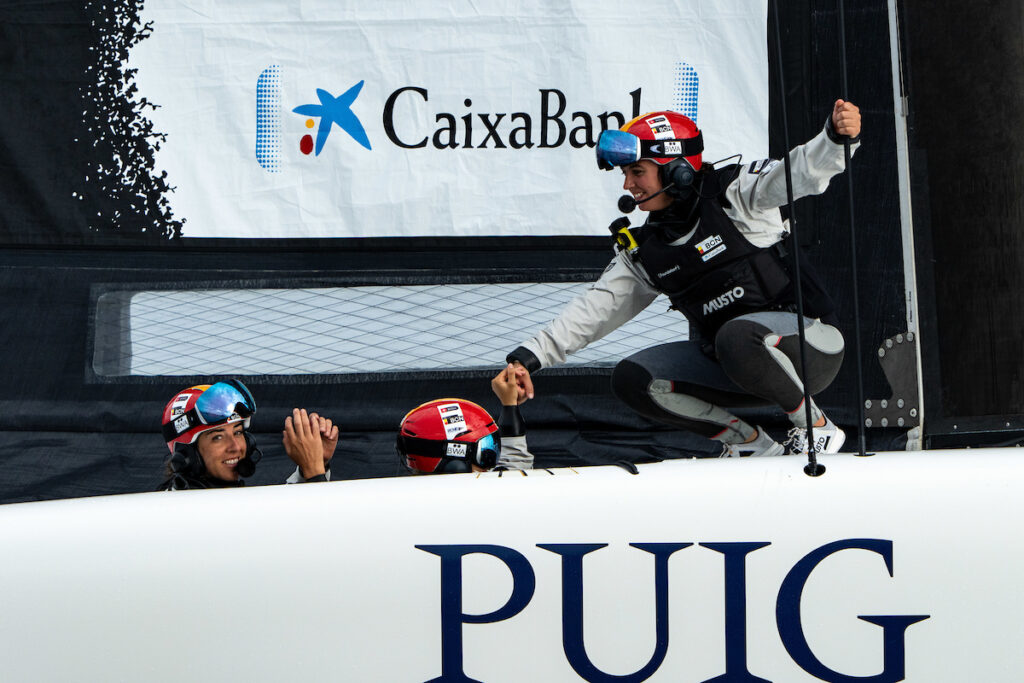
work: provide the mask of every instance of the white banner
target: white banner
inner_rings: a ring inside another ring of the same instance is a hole
[[[1017,449],[822,456],[824,476],[807,477],[799,457],[680,461],[641,465],[635,475],[615,466],[471,475],[443,475],[288,486],[155,493],[0,506],[0,673],[9,681],[346,681],[487,683],[772,681],[790,683],[841,681],[956,683],[1018,681],[1024,668],[1021,590],[1024,460]]]
[[[196,4],[170,0],[147,1],[142,19],[153,22],[153,33],[133,49],[127,68],[135,69],[140,96],[159,107],[144,112],[167,137],[155,160],[176,190],[168,197],[175,216],[186,220],[186,237],[271,238],[433,236],[607,235],[622,180],[620,173],[597,171],[592,144],[602,128],[617,127],[637,113],[669,108],[694,117],[704,133],[707,162],[741,152],[747,159],[767,156],[768,88],[765,0],[651,0],[640,5],[608,0],[534,0],[409,2],[398,0],[219,1]]]

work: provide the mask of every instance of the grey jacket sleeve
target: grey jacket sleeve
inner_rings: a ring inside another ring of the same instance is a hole
[[[785,168],[781,160],[764,159],[745,164],[740,170],[737,179],[726,188],[725,197],[731,206],[726,209],[726,214],[751,243],[759,247],[768,247],[782,239],[788,228],[777,209],[787,203]],[[823,131],[806,143],[795,148],[789,152],[794,199],[823,193],[833,177],[844,170],[845,156],[842,141],[832,141],[827,126]],[[860,146],[855,141],[851,146],[851,153]]]
[[[498,466],[503,467],[507,469],[526,470],[533,468],[534,456],[528,449],[526,437],[525,434],[520,436],[502,437],[501,446],[501,452],[498,461]]]
[[[297,467],[295,471],[287,478],[285,482],[286,484],[305,483],[309,481],[316,481],[316,479],[312,480],[308,480],[302,477],[300,469]],[[330,481],[331,475],[330,470],[328,466],[324,475],[326,481]]]
[[[498,420],[501,438],[501,447],[497,465],[501,468],[522,470],[533,469],[534,455],[528,451],[526,440],[526,423],[522,416],[518,405],[503,405]]]
[[[521,345],[535,356],[541,368],[548,367],[565,362],[567,356],[610,333],[634,317],[651,303],[658,294],[646,277],[631,261],[627,255],[618,253],[598,280],[589,286],[587,290],[566,305],[559,315],[534,337]]]

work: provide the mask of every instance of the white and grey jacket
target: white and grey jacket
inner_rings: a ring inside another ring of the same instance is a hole
[[[522,343],[508,358],[522,362],[531,372],[563,363],[567,356],[602,338],[633,318],[649,305],[660,294],[640,264],[624,252],[618,251],[598,280],[566,306],[561,313],[534,337]],[[734,181],[724,190],[722,203],[725,213],[744,237],[756,247],[769,247],[787,236],[788,222],[784,221],[778,209],[788,202],[784,164],[779,160],[764,159],[745,164]],[[793,149],[789,154],[794,199],[823,193],[833,177],[845,169],[844,137],[834,134],[830,120],[824,130],[808,142]],[[851,152],[860,145],[853,141]]]

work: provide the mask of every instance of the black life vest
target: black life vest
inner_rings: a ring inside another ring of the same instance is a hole
[[[214,478],[204,474],[198,476],[180,473],[169,473],[163,482],[158,486],[156,490],[180,490],[199,489],[243,487],[245,484],[244,480],[240,479],[236,481],[226,481]]]
[[[743,236],[725,213],[722,204],[724,200],[720,192],[714,196],[700,199],[697,209],[699,220],[685,242],[670,244],[690,229],[677,219],[653,223],[653,216],[636,233],[638,248],[633,258],[638,260],[656,288],[668,296],[674,308],[682,312],[698,334],[710,340],[724,322],[743,314],[768,310],[795,310],[795,295],[789,266],[782,256],[779,244],[764,248],[756,247]],[[800,258],[801,273],[804,284],[804,314],[810,317],[822,318],[831,315],[834,306],[805,259]],[[709,170],[702,172],[703,187],[726,185],[736,178],[736,168],[727,167],[719,171]]]

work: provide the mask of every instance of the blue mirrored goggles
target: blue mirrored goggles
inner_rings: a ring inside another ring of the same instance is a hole
[[[488,469],[493,468],[497,463],[501,450],[500,437],[497,431],[480,439],[477,443],[477,453],[476,458],[477,464]]]
[[[182,435],[197,427],[205,425],[212,426],[232,421],[243,420],[247,428],[249,419],[256,411],[256,405],[253,396],[243,383],[237,380],[230,380],[211,385],[197,398],[193,407],[179,415],[172,415],[169,421],[162,426],[162,431],[165,441],[169,442],[177,439]]]
[[[201,394],[196,401],[195,408],[199,420],[204,424],[210,425],[224,422],[237,415],[238,418],[247,419],[256,412],[256,405],[252,394],[242,382],[232,379],[212,385]]]
[[[703,140],[701,131],[694,138],[674,139],[642,140],[634,134],[618,130],[610,129],[601,132],[595,148],[598,167],[603,170],[611,170],[615,167],[629,165],[644,159],[655,159],[689,157],[703,153]]]
[[[595,149],[598,167],[602,170],[612,170],[616,167],[633,163],[640,160],[641,148],[639,138],[630,133],[615,129],[601,131]]]

